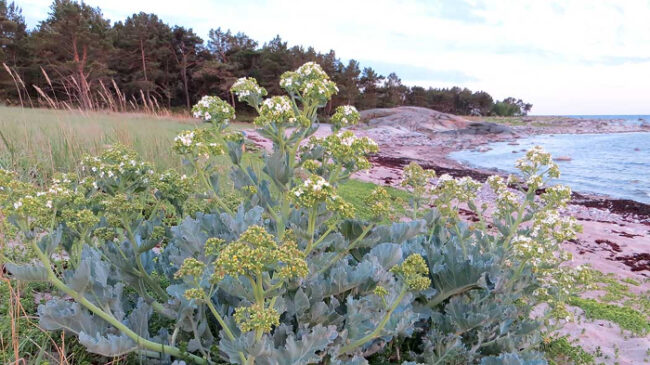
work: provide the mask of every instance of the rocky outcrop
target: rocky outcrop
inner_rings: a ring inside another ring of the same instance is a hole
[[[445,131],[444,133],[460,134],[465,135],[492,135],[511,134],[515,134],[514,130],[507,126],[495,123],[489,122],[471,122],[468,126],[464,128],[450,131]]]
[[[453,115],[422,107],[406,106],[401,107],[374,109],[361,111],[361,119],[365,126],[375,129],[389,129],[395,134],[400,134],[406,132],[416,132],[421,134],[430,135],[434,133],[461,135],[489,135],[514,134],[514,131],[509,127],[499,124],[487,122],[474,122],[459,116]]]
[[[473,122],[455,115],[449,114],[426,108],[410,106],[401,106],[403,107],[372,109],[361,111],[361,120],[371,127],[390,127],[403,129],[428,134],[434,132],[438,132],[454,130],[465,128]]]

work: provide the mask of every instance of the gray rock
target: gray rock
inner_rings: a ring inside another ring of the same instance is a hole
[[[361,111],[361,120],[371,127],[377,127],[388,126],[426,134],[438,132],[455,130],[465,128],[473,122],[466,119],[455,115],[449,114],[426,108],[410,106],[403,106],[401,107],[372,109]]]

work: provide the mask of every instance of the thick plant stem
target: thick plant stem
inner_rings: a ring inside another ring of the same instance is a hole
[[[222,209],[229,214],[233,214],[232,210],[221,200],[214,190],[214,188],[211,183],[206,177],[203,173],[203,172],[196,163],[194,163],[194,167],[198,173],[197,175],[199,175],[204,185],[210,190],[210,194],[215,200],[218,206]]]
[[[404,287],[397,298],[376,328],[369,334],[365,336],[360,339],[342,347],[340,351],[342,353],[346,353],[351,351],[363,345],[368,342],[373,340],[381,336],[381,332],[384,328],[391,316],[402,300],[407,292],[406,286]]]
[[[309,212],[308,223],[308,234],[310,238],[305,251],[305,255],[309,254],[309,252],[311,252],[313,248],[314,238],[316,219],[316,212],[315,208],[311,208]]]
[[[223,329],[230,341],[234,341],[235,337],[230,329],[214,306],[210,298],[206,298],[206,303],[211,312]],[[240,359],[242,362],[242,364],[245,364],[247,360],[243,352],[239,352]]]
[[[517,212],[517,218],[515,222],[513,224],[508,235],[505,239],[503,245],[504,243],[504,247],[507,251],[510,247],[511,241],[514,237],[515,233],[518,231],[519,227],[523,220],[526,207],[527,207],[528,200],[524,200],[519,209]]]
[[[330,226],[324,234],[309,247],[305,250],[305,256],[309,255],[313,249],[317,247],[335,228],[334,226]]]
[[[435,307],[447,299],[453,296],[459,295],[471,290],[480,288],[480,286],[476,284],[470,284],[457,288],[448,292],[440,292],[431,299],[427,304],[429,307],[433,308]]]
[[[353,242],[351,242],[347,249],[340,252],[319,270],[314,276],[322,273],[326,271],[330,267],[347,255],[351,250],[355,248],[358,243],[367,235],[374,226],[374,224],[369,224],[363,231]]]
[[[142,273],[144,279],[160,298],[168,298],[167,294],[153,278],[148,274],[141,261],[140,254],[136,248],[136,240],[134,235],[131,229],[126,221],[122,219],[122,223],[126,230],[130,241],[134,249],[135,257],[134,256],[138,270]]]
[[[106,321],[133,340],[137,344],[144,349],[160,353],[164,353],[179,358],[186,358],[191,360],[197,364],[205,365],[209,364],[208,360],[192,354],[184,352],[177,348],[172,346],[168,346],[148,340],[140,336],[118,320],[70,288],[58,278],[52,269],[49,258],[42,252],[36,243],[32,241],[32,246],[37,255],[44,265],[48,275],[48,281],[54,285],[55,287],[71,297],[77,302],[89,310],[93,313]]]
[[[224,330],[227,336],[230,340],[235,340],[235,337],[230,329],[214,306],[210,298],[206,298],[206,301],[207,305],[211,312],[215,317]]]

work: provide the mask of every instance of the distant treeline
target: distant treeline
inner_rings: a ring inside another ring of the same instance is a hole
[[[496,103],[486,91],[474,92],[466,88],[429,88],[405,86],[395,72],[383,77],[369,67],[362,68],[356,60],[343,64],[333,50],[325,54],[300,46],[289,47],[279,36],[261,45],[243,33],[233,33],[220,28],[212,29],[206,43],[189,28],[165,24],[155,14],[139,13],[113,24],[104,17],[100,9],[73,0],[56,0],[52,3],[48,17],[32,30],[28,30],[18,4],[0,0],[0,62],[3,68],[0,72],[0,103],[89,109],[104,108],[119,110],[149,108],[188,108],[203,95],[210,94],[235,102],[228,90],[237,77],[252,76],[273,95],[281,93],[278,83],[280,75],[285,71],[294,69],[308,61],[318,62],[337,84],[340,90],[325,110],[344,104],[354,104],[360,109],[406,105],[422,106],[453,114],[498,115],[525,115],[532,106],[512,97]]]

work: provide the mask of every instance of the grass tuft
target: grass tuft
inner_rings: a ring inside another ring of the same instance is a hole
[[[634,335],[646,335],[650,330],[650,323],[647,316],[640,312],[634,309],[613,304],[602,303],[592,299],[587,299],[576,297],[569,299],[569,304],[579,307],[584,310],[587,318],[606,320],[617,324],[623,329],[631,331]]]

